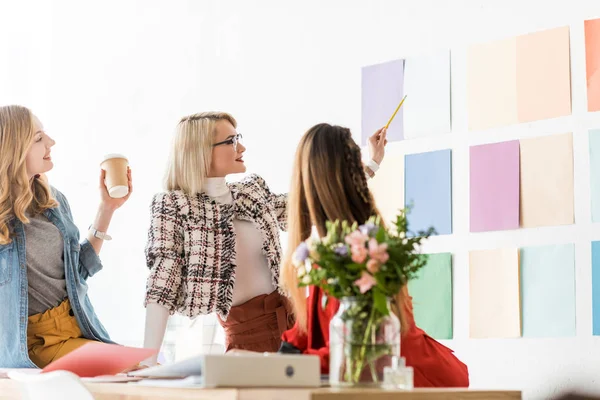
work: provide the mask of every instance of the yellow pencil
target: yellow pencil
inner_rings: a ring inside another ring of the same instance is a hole
[[[402,99],[400,103],[399,104],[391,117],[385,127],[385,129],[387,129],[391,123],[398,111],[401,107],[407,96],[406,94]]]

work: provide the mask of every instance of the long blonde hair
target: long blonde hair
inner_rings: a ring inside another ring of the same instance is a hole
[[[55,207],[59,204],[52,196],[49,188],[45,181],[36,177],[30,181],[26,167],[26,157],[35,135],[34,128],[33,115],[30,110],[24,107],[11,105],[0,107],[0,246],[12,242],[9,222],[15,217],[24,223],[30,223],[25,214],[26,210],[36,215],[47,209]]]
[[[223,112],[203,112],[183,117],[178,124],[172,145],[165,180],[165,189],[169,191],[176,190],[181,190],[190,195],[195,195],[201,191],[202,185],[209,173],[212,160],[212,147],[214,140],[217,121],[224,120],[230,122],[235,129],[238,123],[230,114]]]
[[[365,223],[371,215],[380,215],[368,187],[361,159],[360,147],[353,140],[349,129],[327,124],[318,124],[307,131],[302,138],[296,152],[288,203],[288,244],[281,271],[280,285],[287,294],[292,304],[297,322],[302,331],[306,331],[307,321],[307,308],[306,293],[303,288],[298,288],[298,279],[292,256],[299,244],[310,236],[312,225],[316,227],[319,236],[324,237],[326,233],[326,221],[343,221]],[[403,294],[399,292],[392,310],[399,316],[404,330],[406,319],[403,308]]]

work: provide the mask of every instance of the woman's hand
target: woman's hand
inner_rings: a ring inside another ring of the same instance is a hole
[[[128,166],[127,172],[129,192],[125,197],[121,198],[112,198],[109,194],[105,183],[105,179],[106,171],[101,169],[99,188],[101,196],[101,208],[111,212],[121,207],[129,198],[133,190],[131,172],[131,170]]]
[[[107,233],[114,211],[122,206],[129,198],[133,190],[131,174],[129,166],[127,172],[129,192],[125,197],[116,199],[109,196],[105,181],[105,171],[101,170],[99,185],[99,189],[101,194],[101,202],[99,207],[92,227],[98,231]],[[96,254],[100,254],[101,249],[104,241],[100,239],[88,232],[88,240],[94,249]]]
[[[386,137],[387,133],[387,129],[384,127],[382,127],[373,134],[368,140],[369,154],[372,160],[376,162],[378,165],[381,164],[385,154],[385,146],[387,143],[387,139]]]
[[[141,363],[139,363],[120,372],[123,374],[128,374],[128,373],[144,369],[149,368],[149,366]]]

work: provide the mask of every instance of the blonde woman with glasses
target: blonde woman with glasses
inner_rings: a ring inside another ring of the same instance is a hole
[[[237,183],[226,183],[225,177],[230,174],[243,173],[247,170],[242,157],[246,149],[240,141],[241,136],[236,130],[237,122],[230,114],[219,112],[205,112],[183,117],[177,127],[166,174],[165,191],[154,196],[151,206],[152,216],[146,249],[147,265],[150,270],[145,298],[146,320],[145,347],[160,349],[169,315],[176,312],[189,317],[215,313],[225,333],[226,350],[246,350],[260,352],[276,352],[280,346],[282,333],[293,326],[294,321],[288,301],[278,292],[280,262],[283,258],[278,231],[287,229],[287,194],[273,194],[261,176],[251,175]],[[370,177],[383,157],[386,131],[380,130],[371,139],[371,146],[374,161],[364,169]],[[144,364],[151,365],[157,360],[151,359]]]
[[[41,368],[90,341],[111,342],[108,334],[96,315],[88,297],[86,280],[102,269],[102,264],[98,256],[114,212],[130,198],[112,199],[104,184],[104,171],[100,175],[100,204],[95,221],[83,242],[79,243],[79,232],[74,222],[67,200],[63,194],[49,185],[44,174],[53,168],[51,150],[55,142],[45,131],[40,121],[29,109],[19,106],[0,106],[0,368]],[[129,190],[131,194],[131,174],[128,170]]]

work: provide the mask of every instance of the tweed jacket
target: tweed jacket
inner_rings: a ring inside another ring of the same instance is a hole
[[[277,195],[270,191],[263,178],[257,175],[251,175],[240,182],[228,184],[233,200],[232,204],[220,204],[203,192],[192,197],[179,190],[160,193],[155,195],[151,204],[151,221],[146,249],[146,260],[150,273],[147,280],[145,304],[154,303],[165,306],[172,314],[176,312],[189,317],[216,312],[221,318],[226,319],[230,311],[236,273],[236,235],[233,222],[234,218],[253,222],[262,235],[262,251],[267,260],[274,285],[278,286],[282,250],[279,238],[279,230],[286,230],[287,216],[287,194]]]

